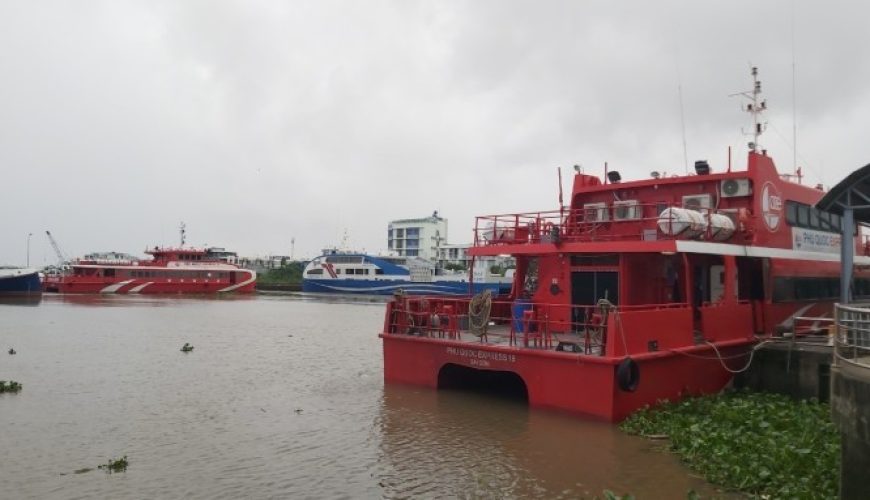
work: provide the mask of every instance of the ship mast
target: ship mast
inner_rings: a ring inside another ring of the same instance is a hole
[[[180,246],[182,249],[184,245],[186,240],[186,226],[184,222],[181,222],[180,225],[179,229],[180,233]]]
[[[735,93],[731,96],[743,96],[752,102],[746,105],[745,110],[752,115],[753,121],[753,128],[751,133],[742,132],[746,135],[751,135],[754,139],[747,144],[750,150],[757,153],[760,149],[759,138],[766,128],[766,123],[762,123],[760,120],[762,113],[767,110],[766,100],[759,101],[759,97],[761,93],[761,81],[758,80],[758,68],[754,66],[750,70],[753,78],[753,87],[751,91]]]

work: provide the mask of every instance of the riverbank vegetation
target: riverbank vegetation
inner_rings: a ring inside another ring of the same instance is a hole
[[[17,393],[23,389],[23,385],[15,381],[10,381],[7,383],[6,381],[0,380],[0,393],[7,393],[5,392],[13,393]]]
[[[623,430],[632,434],[655,438],[668,438],[672,449],[691,467],[703,474],[708,481],[721,486],[764,497],[781,498],[837,498],[841,439],[831,420],[829,405],[811,401],[794,401],[782,395],[737,391],[665,404],[652,409],[644,409],[632,415],[620,425]]]
[[[257,279],[258,283],[267,284],[301,284],[302,280],[302,272],[305,266],[304,262],[295,261],[287,263],[281,267],[269,270],[258,274]]]

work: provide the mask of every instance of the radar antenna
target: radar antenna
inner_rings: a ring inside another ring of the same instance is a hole
[[[186,226],[184,222],[182,221],[179,228],[180,234],[180,246],[183,248],[185,244],[186,240]]]
[[[750,150],[757,153],[760,148],[759,139],[760,135],[766,130],[767,123],[760,122],[761,114],[767,110],[766,100],[759,101],[759,97],[761,93],[761,81],[758,80],[758,68],[752,65],[751,72],[753,79],[753,90],[731,94],[731,96],[741,96],[746,98],[751,102],[743,109],[752,115],[753,119],[753,127],[752,132],[748,133],[742,129],[743,135],[752,136],[753,140],[747,144]]]

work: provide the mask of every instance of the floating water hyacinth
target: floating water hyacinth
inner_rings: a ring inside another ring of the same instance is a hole
[[[108,474],[127,471],[128,463],[127,457],[126,455],[121,458],[117,459],[111,459],[105,464],[97,466],[100,469],[104,469]]]
[[[740,391],[684,400],[638,411],[620,424],[623,431],[648,437],[668,437],[671,448],[679,454],[686,463],[703,474],[710,482],[752,494],[780,498],[837,498],[840,458],[840,436],[830,418],[830,406],[813,400],[796,401],[781,395]]]
[[[22,390],[23,385],[15,381],[10,381],[7,383],[6,381],[0,380],[0,393],[4,393],[8,392],[12,393],[16,393]]]

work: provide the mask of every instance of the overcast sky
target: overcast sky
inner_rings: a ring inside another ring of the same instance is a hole
[[[569,178],[572,165],[581,164],[589,172],[602,172],[605,160],[626,179],[645,177],[653,170],[679,173],[684,170],[679,92],[681,86],[689,163],[707,158],[715,171],[725,168],[728,146],[734,146],[735,164],[744,168],[749,117],[729,94],[751,89],[750,63],[759,66],[771,127],[761,140],[784,172],[792,169],[792,60],[795,64],[798,161],[811,184],[832,185],[870,160],[870,44],[866,32],[870,4],[855,2],[722,1],[714,2],[378,1],[16,1],[0,3],[0,263],[24,264],[29,232],[31,264],[41,266],[56,261],[44,232],[50,229],[67,255],[113,250],[141,254],[146,246],[177,243],[177,226],[185,221],[190,244],[224,246],[245,255],[289,254],[293,237],[296,257],[315,256],[319,249],[340,244],[345,230],[349,247],[374,251],[385,248],[387,221],[439,213],[448,218],[450,243],[469,242],[475,215],[557,209],[557,166]]]

